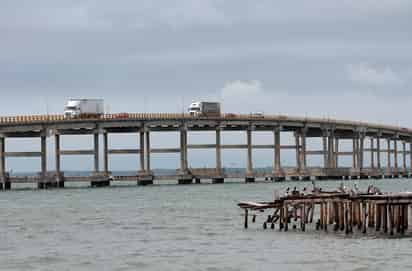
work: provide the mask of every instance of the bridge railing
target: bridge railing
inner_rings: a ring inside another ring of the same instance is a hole
[[[243,114],[225,113],[217,117],[193,116],[186,113],[113,113],[109,114],[105,114],[99,118],[67,118],[63,115],[59,114],[43,115],[29,115],[7,116],[0,117],[0,124],[27,124],[34,123],[75,121],[96,120],[192,120],[251,120],[256,121],[260,120],[265,121],[284,121],[308,123],[331,124],[347,125],[357,127],[365,127],[377,129],[389,130],[412,133],[412,129],[396,126],[369,123],[358,121],[339,120],[326,118],[314,118],[298,117],[282,115],[261,115]]]

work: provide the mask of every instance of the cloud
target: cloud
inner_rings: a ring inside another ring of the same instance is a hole
[[[373,66],[366,63],[362,63],[355,65],[348,65],[346,69],[349,79],[353,82],[365,85],[374,86],[398,86],[403,84],[404,82],[400,75],[393,71],[390,67],[378,68]]]
[[[262,87],[262,83],[258,80],[251,80],[247,81],[237,80],[236,81],[232,81],[225,84],[223,88],[221,90],[221,97],[225,99],[226,98],[249,98],[258,95],[262,94],[263,90]]]

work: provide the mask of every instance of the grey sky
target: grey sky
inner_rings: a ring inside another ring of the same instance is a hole
[[[412,109],[412,29],[412,2],[407,0],[355,1],[330,0],[314,1],[210,1],[145,1],[120,1],[96,0],[92,1],[4,0],[0,2],[0,114],[61,112],[65,100],[74,97],[104,97],[110,111],[182,111],[191,100],[212,99],[221,101],[225,111],[242,112],[258,111],[296,115],[320,116],[388,123],[412,127],[411,113]]]

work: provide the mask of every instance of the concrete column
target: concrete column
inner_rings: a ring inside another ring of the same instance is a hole
[[[55,161],[56,173],[59,175],[61,171],[61,161],[60,144],[60,136],[59,134],[55,134]]]
[[[352,138],[352,167],[353,169],[357,168],[357,138],[353,137],[355,138]]]
[[[145,146],[144,141],[145,143],[144,136],[144,132],[142,131],[140,131],[139,134],[140,137],[139,138],[140,150],[139,148],[140,156],[140,171],[143,172],[145,171]]]
[[[274,131],[274,147],[275,145],[274,152],[274,173],[279,173],[281,169],[281,165],[280,144],[280,128],[276,127]]]
[[[217,127],[216,130],[216,171],[218,176],[221,176],[222,174],[222,169],[221,152],[221,132],[219,127]]]
[[[398,168],[398,154],[397,141],[398,140],[394,139],[394,166],[397,172]]]
[[[185,173],[186,173],[188,168],[187,165],[188,165],[187,160],[186,153],[187,155],[187,130],[183,128],[180,131],[180,151],[181,167],[181,171]]]
[[[411,174],[412,172],[412,142],[410,143],[409,144],[410,149],[409,147],[410,154],[409,152],[410,156],[410,166],[409,170]]]
[[[103,134],[103,143],[104,167],[104,173],[107,174],[109,173],[109,161],[108,144],[109,146],[108,139],[108,134],[109,133],[105,132]]]
[[[99,172],[99,135],[98,133],[94,133],[94,170],[95,172]]]
[[[334,136],[332,131],[331,131],[328,136],[328,166],[329,168],[333,168],[334,166]]]
[[[407,166],[406,165],[406,142],[404,141],[402,141],[402,149],[403,147],[402,153],[403,157],[402,155],[403,159],[403,168],[406,173]]]
[[[47,137],[44,135],[42,135],[41,138],[41,173],[43,177],[46,176],[47,172],[47,141],[46,143]]]
[[[145,149],[146,153],[146,171],[149,172],[151,171],[150,158],[151,153],[150,138],[150,132],[147,130],[145,134],[146,134],[146,141],[145,139],[146,147]]]
[[[324,164],[324,168],[328,168],[329,167],[328,163],[329,159],[327,143],[327,137],[326,133],[325,133],[322,138],[323,148]]]
[[[374,155],[374,138],[372,137],[370,137],[370,149],[371,149],[370,153],[371,157],[370,156],[371,162],[370,160],[371,166],[371,168],[375,168]]]
[[[391,169],[391,143],[390,139],[387,139],[387,166],[389,172]]]
[[[252,130],[253,129],[249,128],[247,130],[247,170],[246,174],[250,176],[253,175],[253,171],[252,156]]]
[[[334,167],[337,168],[338,168],[339,152],[339,138],[336,137],[335,140],[334,155]]]
[[[306,131],[302,131],[301,138],[301,156],[302,160],[301,165],[304,171],[305,169],[306,171],[307,163],[306,146]]]
[[[359,138],[359,148],[358,153],[359,151],[359,165],[358,165],[360,169],[363,169],[364,165],[363,163],[364,157],[364,136],[362,133]]]
[[[295,144],[296,162],[296,166],[299,172],[302,168],[301,159],[301,152],[300,137],[300,133],[297,131],[296,130],[294,134],[295,138]]]
[[[0,178],[5,176],[6,170],[6,162],[5,164],[6,159],[5,154],[4,156],[5,150],[5,139],[4,137],[0,137]]]
[[[381,169],[381,160],[380,153],[381,155],[380,144],[380,137],[377,137],[377,147],[376,145],[377,149],[377,168],[380,169]]]

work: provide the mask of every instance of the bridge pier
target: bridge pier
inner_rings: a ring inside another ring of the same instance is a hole
[[[246,131],[247,143],[247,165],[245,181],[247,183],[254,182],[255,180],[255,179],[253,171],[252,152],[252,127],[248,127]]]

